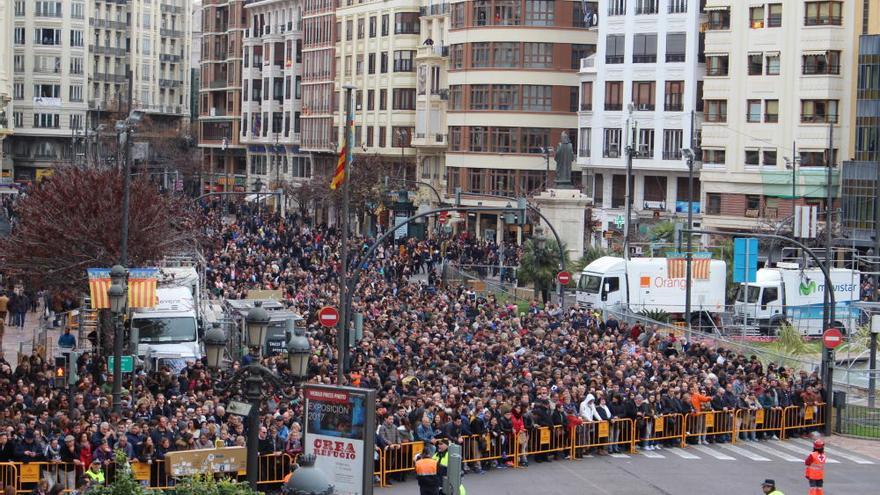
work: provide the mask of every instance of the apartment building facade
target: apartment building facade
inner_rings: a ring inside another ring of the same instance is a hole
[[[336,0],[303,0],[303,32],[302,101],[303,109],[301,117],[301,148],[311,153],[313,171],[323,174],[331,174],[335,166],[338,143],[334,125],[334,112],[337,107],[335,96],[335,59],[336,37],[334,33],[336,26],[335,12]]]
[[[700,213],[700,184],[698,175],[694,180],[694,192],[689,192],[687,159],[681,150],[694,148],[701,118],[696,112],[700,108],[703,67],[700,52],[700,30],[702,14],[697,4],[683,0],[600,0],[598,4],[599,34],[597,54],[582,60],[577,161],[584,170],[587,194],[593,197],[592,224],[592,244],[606,246],[622,235],[622,217],[625,209],[628,153],[632,152],[631,201],[633,230],[639,224],[686,213],[691,207],[696,215]]]
[[[202,21],[199,105],[199,147],[202,152],[203,190],[219,192],[244,191],[246,187],[247,167],[245,146],[239,141],[242,97],[243,36],[247,26],[247,17],[243,0],[203,0]]]
[[[853,73],[855,27],[861,13],[862,2],[788,0],[746,3],[726,0],[707,0],[706,5],[705,41],[706,71],[704,90],[704,121],[702,129],[702,166],[701,179],[704,191],[704,227],[734,230],[774,228],[790,218],[796,205],[809,204],[825,209],[827,166],[835,167],[852,154],[849,123],[853,116],[852,85],[847,76]],[[837,173],[835,169],[832,187],[836,197]]]
[[[567,132],[576,150],[577,144],[580,60],[596,52],[596,31],[588,28],[585,11],[595,8],[596,2],[527,0],[467,0],[450,2],[447,123],[448,145],[445,157],[448,196],[452,196],[459,187],[465,204],[506,205],[506,199],[493,200],[484,196],[528,196],[552,186],[555,167],[550,149],[560,143],[562,132]],[[523,232],[516,226],[504,224],[501,214],[478,214],[468,219],[467,228],[481,238],[495,234],[496,240],[518,238]],[[576,167],[572,174],[575,184],[581,185],[581,171]]]
[[[12,71],[12,44],[7,42],[0,45],[0,184],[9,183],[12,178],[12,160],[8,156],[4,142],[5,138],[12,134],[13,130],[12,123],[13,76]],[[7,26],[12,25],[13,15],[13,0],[0,0],[0,25]]]
[[[270,0],[247,5],[245,10],[248,21],[243,44],[242,112],[239,141],[247,147],[246,155],[250,188],[256,183],[265,185],[266,190],[274,191],[293,180],[304,180],[312,177],[311,157],[300,150],[302,99],[302,11],[300,2],[292,0]]]
[[[346,0],[345,4],[336,7],[336,92],[337,109],[344,110],[345,85],[355,86],[355,139],[353,151],[356,155],[371,155],[379,158],[391,177],[413,180],[415,176],[415,162],[416,150],[410,145],[414,136],[416,101],[416,53],[421,41],[420,2],[416,0],[373,0],[360,3]],[[342,143],[344,134],[344,111],[335,113],[336,143]]]

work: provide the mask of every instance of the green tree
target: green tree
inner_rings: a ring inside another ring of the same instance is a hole
[[[675,223],[668,221],[655,224],[651,227],[649,233],[649,240],[653,243],[659,243],[670,244],[675,242]]]
[[[543,303],[549,301],[550,289],[554,286],[556,277],[559,270],[560,252],[559,246],[555,239],[547,239],[544,246],[539,246],[534,239],[529,239],[524,245],[518,276],[520,282],[533,284],[536,291],[541,293]],[[568,265],[568,256],[566,251],[566,265]]]
[[[120,450],[115,450],[115,480],[110,484],[103,486],[96,486],[90,489],[88,493],[91,495],[150,495],[152,492],[141,485],[139,481],[134,479],[127,457],[124,452]]]

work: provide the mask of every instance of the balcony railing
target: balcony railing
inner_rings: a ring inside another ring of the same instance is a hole
[[[110,82],[122,82],[126,81],[126,74],[118,74],[98,72],[94,72],[92,76],[93,80],[97,81]]]
[[[225,78],[218,80],[214,80],[210,82],[210,87],[213,88],[220,88],[227,87],[228,83],[226,82]]]
[[[106,55],[110,55],[118,57],[124,56],[128,53],[125,48],[121,48],[99,45],[90,45],[90,50],[93,54]]]
[[[633,55],[633,63],[656,63],[657,58],[655,53],[654,55]]]
[[[581,103],[579,108],[580,108],[581,111],[592,111],[593,107],[592,108],[592,103]]]
[[[707,76],[728,76],[729,71],[728,67],[708,67],[706,73]]]
[[[666,62],[685,62],[686,60],[686,55],[683,53],[667,53],[666,56]]]
[[[822,26],[827,25],[842,26],[842,17],[836,16],[825,16],[821,17],[804,17],[804,26]]]
[[[595,68],[595,54],[585,58],[580,59],[580,70],[591,69]]]
[[[839,117],[835,114],[805,114],[801,113],[801,123],[837,123]]]
[[[607,111],[621,111],[622,109],[622,103],[605,103],[603,108]]]
[[[818,65],[811,64],[803,66],[802,75],[840,75],[840,65]]]
[[[674,112],[679,112],[683,111],[683,104],[681,103],[667,103],[663,106],[665,111]]]
[[[664,160],[679,160],[682,158],[682,154],[681,150],[672,150],[674,151],[663,150],[662,156]]]
[[[184,33],[182,31],[163,28],[161,28],[160,31],[160,35],[163,37],[183,37]]]
[[[622,55],[606,55],[606,61],[605,59],[606,64],[620,64],[624,63],[624,56]]]
[[[168,5],[163,3],[160,7],[160,11],[163,13],[182,14],[183,12],[183,8],[179,6]]]
[[[174,88],[178,87],[182,85],[182,81],[178,80],[163,79],[159,79],[159,86],[162,87],[170,88]]]
[[[181,58],[181,56],[179,55],[167,54],[160,54],[160,61],[165,62],[175,63],[180,62]]]

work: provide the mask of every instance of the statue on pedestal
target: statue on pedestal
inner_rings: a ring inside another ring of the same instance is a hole
[[[555,159],[556,165],[556,181],[555,188],[566,189],[572,188],[571,177],[572,164],[574,156],[571,142],[567,132],[563,131],[561,135],[561,140],[556,149]]]

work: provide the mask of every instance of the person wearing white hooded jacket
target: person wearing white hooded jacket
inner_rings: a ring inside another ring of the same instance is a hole
[[[583,444],[590,445],[594,444],[597,437],[597,429],[598,427],[596,422],[601,421],[601,417],[598,413],[595,406],[595,396],[590,392],[579,405],[579,417],[585,423],[578,427],[578,443]]]

